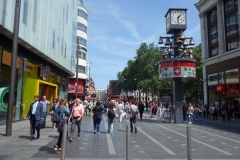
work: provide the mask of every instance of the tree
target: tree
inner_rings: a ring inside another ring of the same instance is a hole
[[[202,69],[202,65],[201,61],[202,57],[201,52],[201,44],[199,44],[199,45],[193,48],[193,57],[196,61],[196,79],[191,81],[187,81],[183,83],[183,94],[185,97],[195,101],[197,103],[200,98],[200,94],[202,98],[203,97],[202,92],[202,76],[203,74]]]

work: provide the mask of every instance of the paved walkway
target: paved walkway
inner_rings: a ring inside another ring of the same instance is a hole
[[[158,159],[173,159],[175,160],[186,159],[186,124],[177,125],[169,123],[163,123],[158,120],[149,118],[144,118],[144,121],[137,120],[138,132],[137,134],[131,134],[131,158],[136,160],[139,159],[149,160]],[[84,116],[82,123],[81,141],[74,140],[73,142],[67,142],[66,160],[72,160],[76,159],[87,160],[107,160],[120,160],[125,159],[126,126],[130,123],[125,118],[122,123],[115,121],[114,128],[114,133],[112,136],[106,133],[107,119],[104,118],[101,124],[100,135],[93,135],[92,117]],[[240,137],[239,125],[240,126],[239,120],[224,123],[220,120],[213,122],[211,117],[208,119],[201,119],[192,126],[193,147],[192,149],[193,159],[239,159]],[[39,140],[29,141],[29,121],[24,121],[13,123],[13,132],[11,137],[5,137],[5,126],[0,126],[0,160],[55,160],[59,159],[61,154],[54,151],[53,146],[57,141],[58,134],[55,129],[50,128],[51,124],[48,116],[48,128],[41,130],[41,136]],[[148,112],[144,112],[144,117],[149,117],[148,116]]]

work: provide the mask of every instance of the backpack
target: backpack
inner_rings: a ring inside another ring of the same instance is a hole
[[[215,106],[214,111],[214,113],[217,113],[217,108]]]
[[[225,110],[223,110],[221,114],[224,115],[225,115]]]
[[[110,119],[114,119],[116,116],[114,111],[112,110],[108,110],[108,118]]]
[[[55,110],[56,111],[52,114],[51,118],[51,120],[53,123],[57,123],[60,122],[62,118],[60,116],[58,113],[59,109]]]

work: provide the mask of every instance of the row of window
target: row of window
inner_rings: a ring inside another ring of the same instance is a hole
[[[85,38],[79,37],[78,36],[79,44],[80,44],[86,47],[87,45],[87,40]]]
[[[80,30],[86,33],[87,33],[87,27],[83,24],[78,22],[77,24],[78,30]]]
[[[84,11],[80,9],[78,9],[78,16],[82,17],[87,20],[88,18],[88,14]]]
[[[225,0],[223,1],[224,5],[224,13],[225,27],[226,43],[226,47],[227,51],[233,50],[234,49],[240,46],[240,37],[238,33],[239,31],[239,25],[238,6],[238,0]],[[209,11],[208,11],[207,15],[208,27],[208,35],[209,39],[208,43],[209,47],[209,57],[212,57],[217,55],[218,53],[218,33],[217,18],[218,14],[217,11],[217,7],[214,7],[214,8]]]

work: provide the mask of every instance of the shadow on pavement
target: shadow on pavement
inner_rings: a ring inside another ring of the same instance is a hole
[[[30,136],[19,136],[20,139],[30,139]]]
[[[42,151],[49,153],[47,154],[57,154],[55,150],[54,152],[54,149],[50,147],[46,146],[43,146],[37,150]]]

